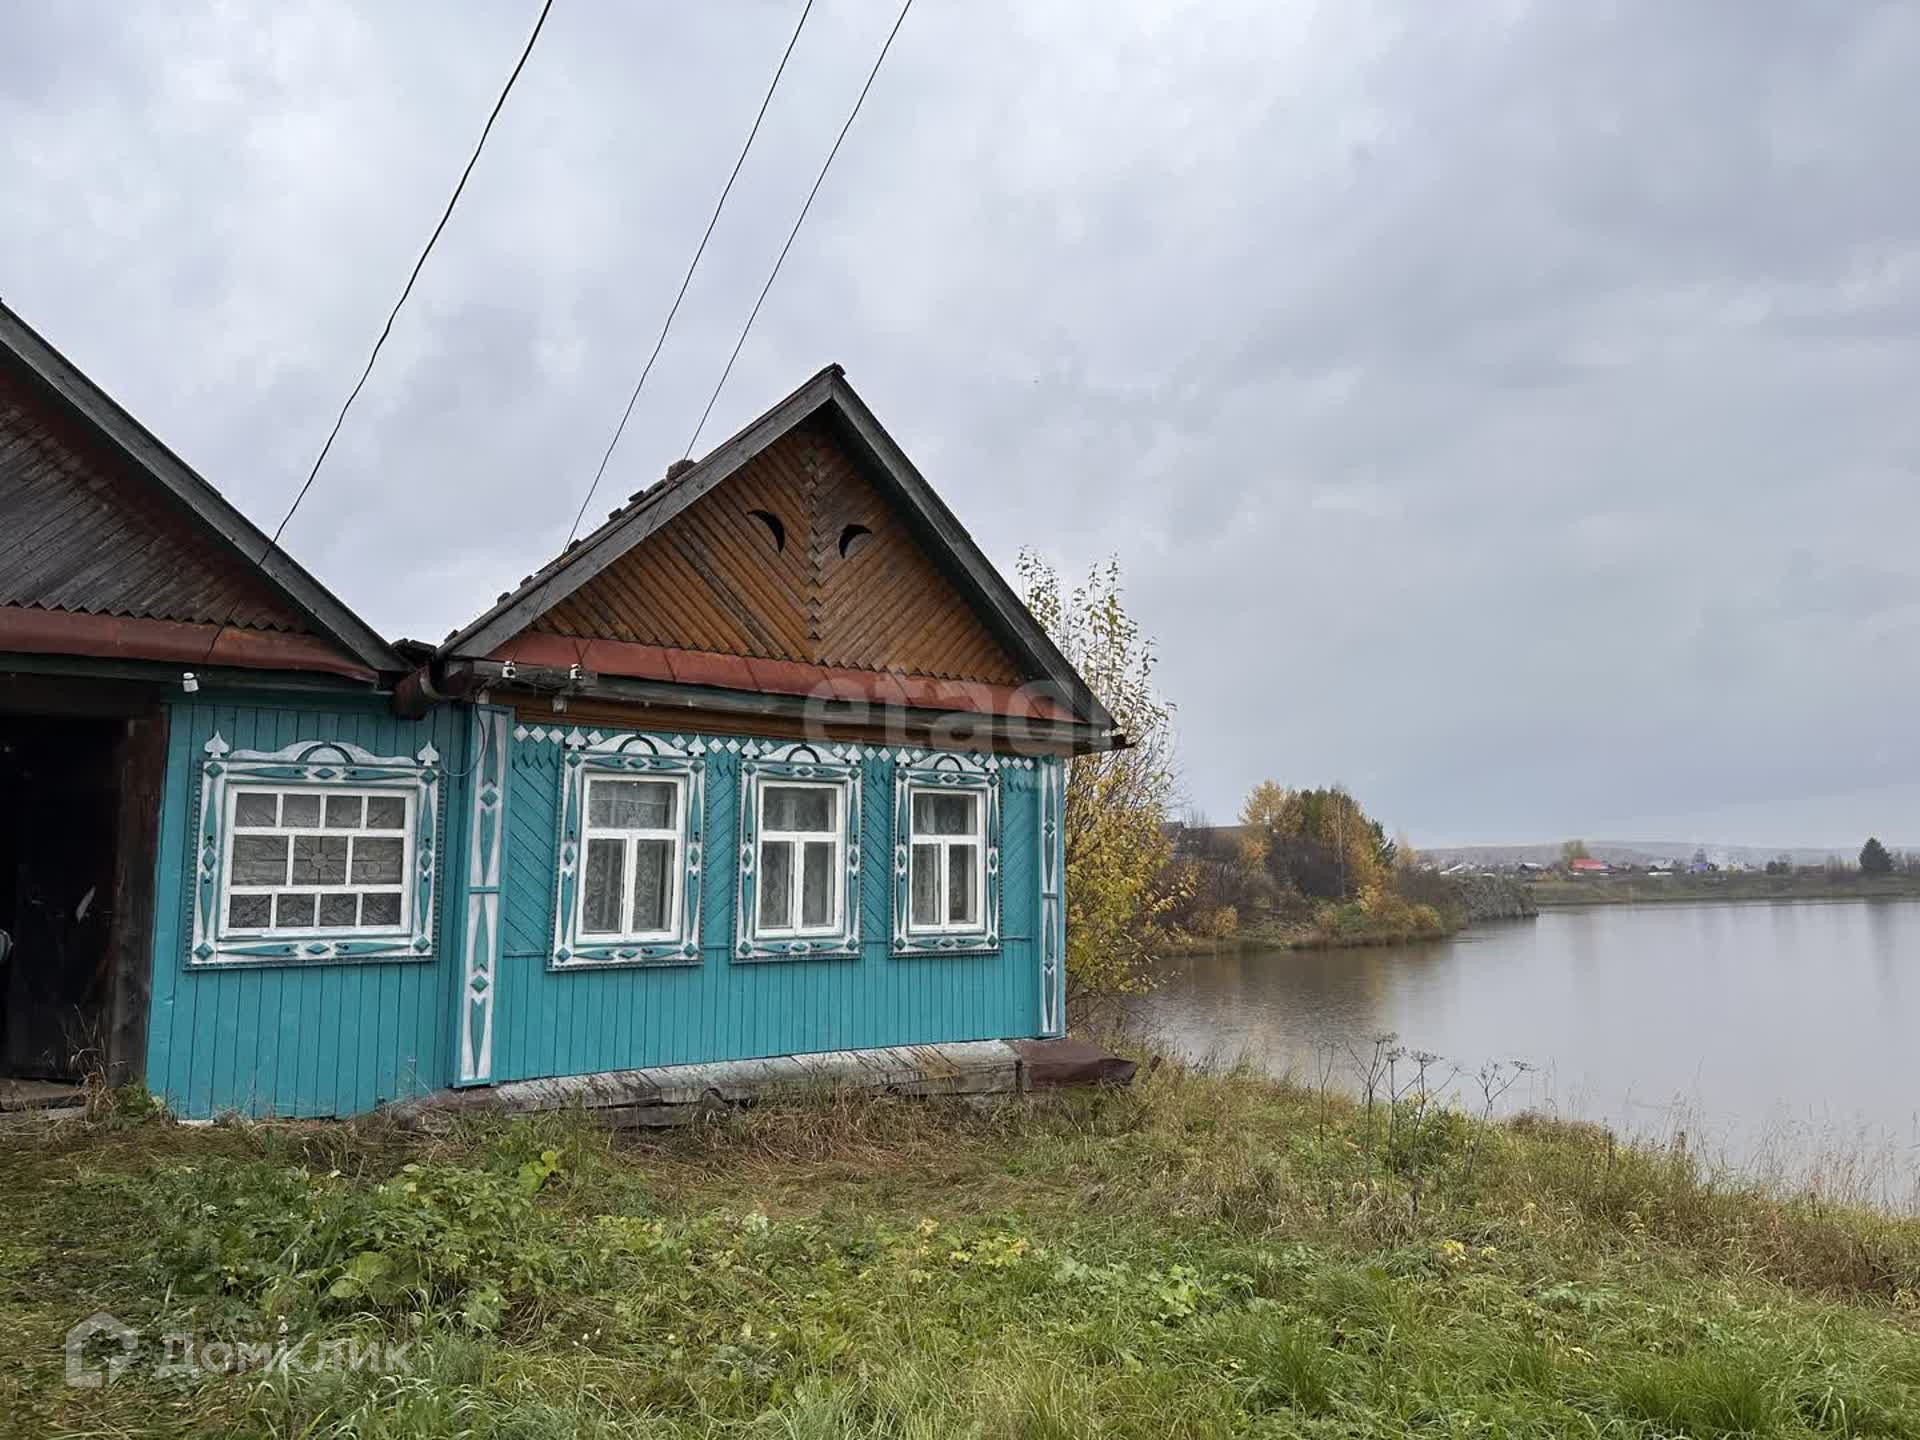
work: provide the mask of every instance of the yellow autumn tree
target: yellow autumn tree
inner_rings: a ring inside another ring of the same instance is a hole
[[[1070,1000],[1141,992],[1151,986],[1151,958],[1166,939],[1166,921],[1178,884],[1168,823],[1175,799],[1172,706],[1157,694],[1152,683],[1156,660],[1153,643],[1125,608],[1118,559],[1096,566],[1081,585],[1065,591],[1054,567],[1034,551],[1024,550],[1016,564],[1028,609],[1114,717],[1129,748],[1073,758],[1069,766],[1063,820],[1066,856],[1067,966]]]
[[[1242,853],[1250,867],[1266,869],[1276,881],[1312,898],[1365,898],[1377,892],[1386,880],[1396,851],[1380,824],[1368,817],[1357,801],[1341,786],[1306,790],[1289,790],[1265,780],[1251,791],[1242,811]]]

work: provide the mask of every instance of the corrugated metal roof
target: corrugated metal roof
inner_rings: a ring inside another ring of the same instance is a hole
[[[247,562],[225,551],[148,487],[128,482],[125,468],[92,435],[39,399],[27,382],[0,366],[0,603],[58,611],[218,624],[231,612],[234,626],[312,635],[316,629]]]

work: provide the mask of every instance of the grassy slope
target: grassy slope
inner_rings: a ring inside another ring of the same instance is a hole
[[[1920,1434],[1920,1225],[1704,1184],[1681,1157],[1618,1148],[1597,1131],[1539,1123],[1485,1127],[1448,1115],[1385,1120],[1298,1090],[1163,1069],[1135,1093],[1070,1096],[986,1112],[897,1101],[825,1102],[732,1119],[704,1133],[635,1141],[561,1124],[478,1127],[435,1142],[345,1125],[186,1130],[151,1124],[16,1134],[0,1164],[0,1430],[16,1434],[541,1435],[992,1436]],[[102,1306],[141,1326],[250,1336],[283,1314],[293,1333],[414,1336],[414,1373],[160,1379],[136,1372],[97,1392],[63,1387],[57,1345],[68,1324]],[[383,1260],[353,1262],[376,1236]]]

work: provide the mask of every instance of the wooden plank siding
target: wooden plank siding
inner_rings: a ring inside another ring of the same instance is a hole
[[[598,638],[771,659],[1017,685],[1024,678],[1017,664],[910,532],[905,522],[823,423],[807,423],[775,442],[736,473],[533,622],[536,631],[582,639]],[[840,542],[850,524],[870,531],[843,557]],[[782,547],[754,511],[774,515],[785,533]]]
[[[203,699],[171,706],[157,864],[147,1067],[147,1085],[179,1115],[202,1118],[228,1112],[278,1116],[345,1116],[448,1083],[454,1030],[453,985],[460,906],[447,881],[463,852],[468,807],[461,772],[467,764],[469,711],[443,705],[418,722],[399,721],[380,702],[343,702],[326,708]],[[412,755],[431,741],[448,769],[441,803],[436,941],[432,959],[188,968],[188,895],[193,865],[193,815],[206,743],[216,731],[235,749],[276,750],[303,740],[347,741],[380,755]]]
[[[419,722],[400,721],[375,703],[275,704],[216,698],[171,704],[156,874],[152,993],[147,1035],[147,1083],[179,1115],[202,1118],[230,1112],[291,1117],[353,1114],[454,1083],[465,919],[464,865],[470,820],[471,710],[443,705]],[[647,1067],[859,1049],[1024,1037],[1041,1034],[1039,837],[1041,769],[1012,764],[1002,772],[1002,938],[998,954],[895,957],[890,953],[894,758],[871,755],[862,762],[862,949],[858,959],[737,962],[733,959],[739,761],[717,734],[707,764],[701,950],[698,964],[551,969],[562,744],[521,727],[510,744],[502,880],[502,949],[494,976],[492,1083]],[[189,968],[186,955],[195,803],[206,742],[217,731],[235,749],[275,750],[302,740],[345,740],[378,754],[412,754],[430,740],[443,758],[436,945],[431,960]]]
[[[1013,766],[1002,773],[1002,943],[998,954],[895,958],[890,955],[893,759],[862,761],[862,949],[860,958],[741,963],[731,959],[737,874],[738,758],[722,749],[709,754],[706,783],[701,956],[698,964],[551,970],[557,813],[563,747],[551,739],[516,739],[512,752],[504,932],[495,1022],[495,1082],[623,1069],[853,1049],[1031,1036],[1039,1033],[1038,770]]]

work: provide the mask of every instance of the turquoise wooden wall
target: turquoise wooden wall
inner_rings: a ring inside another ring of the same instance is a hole
[[[889,953],[894,760],[863,759],[862,953],[859,958],[737,962],[730,958],[735,906],[739,761],[724,748],[709,753],[706,784],[702,951],[699,965],[551,971],[561,743],[528,737],[511,744],[503,945],[495,977],[493,1081],[848,1048],[1029,1036],[1040,1034],[1038,771],[1008,768],[1002,778],[1002,942],[998,954],[893,958]]]
[[[277,704],[206,697],[172,706],[160,831],[146,1085],[180,1115],[200,1118],[231,1111],[278,1116],[346,1115],[448,1083],[455,945],[461,911],[447,881],[449,856],[459,855],[467,820],[464,779],[470,711],[443,705],[417,723],[395,719],[383,699]],[[188,968],[188,894],[194,837],[192,812],[206,743],[216,731],[233,748],[272,751],[303,740],[347,741],[379,755],[413,755],[430,741],[449,773],[442,781],[438,933],[432,959]]]
[[[280,704],[205,697],[173,705],[158,864],[146,1084],[180,1115],[329,1116],[364,1112],[386,1101],[460,1082],[457,1030],[465,1010],[470,829],[476,778],[472,709],[443,705],[417,723],[395,719],[383,700]],[[1041,770],[1017,765],[1002,771],[1002,938],[998,954],[891,956],[890,882],[895,760],[870,755],[863,760],[862,951],[858,959],[733,961],[739,761],[722,747],[709,753],[706,783],[702,947],[698,965],[551,970],[562,744],[516,725],[508,753],[499,952],[490,979],[493,1030],[487,1082],[787,1053],[1040,1035],[1055,1024],[1057,997],[1042,1017]],[[429,741],[442,755],[437,927],[432,959],[188,967],[194,805],[206,742],[217,732],[234,749],[273,751],[300,741],[347,741],[380,755],[413,755]]]

